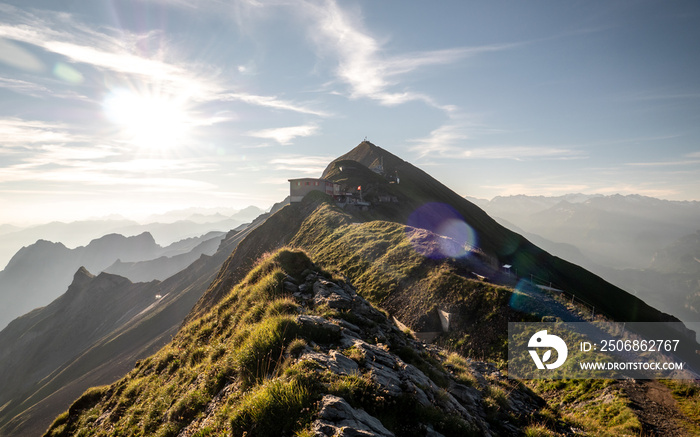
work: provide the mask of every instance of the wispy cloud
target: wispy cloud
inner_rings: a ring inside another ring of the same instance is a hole
[[[11,148],[25,147],[40,144],[60,144],[72,142],[84,142],[86,137],[76,132],[70,127],[60,123],[56,123],[33,120],[25,120],[17,118],[2,118],[0,121],[0,150]]]
[[[544,146],[491,146],[489,147],[482,147],[465,150],[458,153],[457,157],[462,157],[468,159],[505,159],[518,160],[541,159],[580,159],[586,156],[582,151],[573,149]]]
[[[113,147],[103,145],[84,147],[57,145],[44,145],[34,151],[35,152],[26,159],[25,162],[37,165],[69,165],[77,162],[101,160],[107,158],[119,156],[122,154],[119,150]]]
[[[151,58],[139,54],[137,48],[138,43],[154,37],[154,33],[142,34],[130,34],[124,31],[110,30],[110,34],[96,31],[87,25],[74,20],[70,14],[58,14],[51,16],[47,13],[37,12],[33,14],[10,6],[5,5],[2,9],[12,24],[0,24],[0,37],[33,45],[52,53],[64,56],[72,62],[86,64],[96,68],[112,72],[138,76],[162,83],[170,83],[179,92],[207,85],[198,83],[189,72],[179,66],[157,58],[162,52]]]
[[[692,166],[700,164],[700,152],[692,152],[684,154],[680,159],[674,159],[653,161],[630,162],[623,164],[627,167],[635,167],[646,168],[657,167],[661,168],[670,167],[683,167]]]
[[[32,13],[7,5],[0,5],[0,10],[5,16],[7,22],[0,24],[0,38],[17,41],[39,47],[46,51],[63,56],[76,66],[80,64],[121,77],[128,84],[142,82],[152,87],[156,85],[160,92],[199,103],[238,101],[251,105],[325,117],[330,116],[328,112],[313,108],[309,103],[299,103],[286,99],[243,92],[222,80],[206,66],[178,60],[177,49],[167,47],[165,40],[159,32],[130,33],[122,29],[102,28],[98,30],[76,20],[68,13],[59,14],[37,11]],[[37,94],[52,92],[47,88],[21,81],[4,80],[0,85],[21,92]],[[152,45],[158,48],[150,53],[144,52],[140,47]]]
[[[0,38],[0,62],[4,63],[23,70],[34,72],[39,72],[44,70],[45,66],[35,55],[16,44],[2,38]]]
[[[254,137],[265,139],[273,139],[282,145],[286,145],[290,144],[294,138],[311,136],[317,134],[319,131],[319,126],[308,124],[305,125],[266,129],[248,132],[247,135]]]
[[[194,164],[187,160],[175,159],[161,159],[157,160],[131,159],[108,160],[116,155],[108,149],[80,150],[66,148],[42,147],[39,151],[20,163],[0,168],[0,184],[23,182],[46,182],[72,184],[76,183],[113,188],[127,187],[131,190],[143,189],[148,190],[158,190],[184,188],[193,189],[216,189],[214,185],[197,178],[186,176],[194,172],[206,171],[208,166],[201,164]]]
[[[5,78],[0,77],[0,87],[15,92],[37,98],[42,98],[48,96],[64,99],[69,99],[85,101],[91,101],[91,99],[72,90],[58,91],[39,84],[17,79]]]
[[[279,99],[275,96],[266,96],[250,94],[238,92],[231,92],[229,93],[224,93],[219,96],[219,99],[223,101],[241,101],[252,105],[290,111],[305,114],[316,115],[322,117],[327,117],[331,115],[330,113],[317,109],[311,107],[311,105],[302,103],[297,103],[287,100]]]
[[[419,92],[408,90],[400,91],[392,90],[397,84],[394,77],[428,66],[450,64],[465,58],[483,53],[500,51],[510,49],[521,44],[498,44],[475,47],[463,47],[408,53],[399,55],[387,56],[383,44],[366,31],[360,17],[342,9],[335,0],[328,0],[318,4],[303,2],[304,8],[312,17],[315,23],[312,38],[321,50],[334,56],[337,60],[336,76],[343,82],[350,86],[350,98],[369,98],[390,106],[418,100],[434,106],[441,107],[431,97]]]
[[[274,166],[275,170],[280,170],[288,172],[297,172],[310,175],[320,176],[327,166],[334,158],[330,156],[314,156],[288,155],[271,160],[270,164]]]
[[[421,158],[428,156],[434,157],[435,156],[452,155],[459,154],[459,152],[465,145],[467,141],[472,139],[483,129],[483,125],[473,117],[461,117],[458,119],[451,117],[449,121],[430,132],[428,136],[421,138],[408,140],[415,145],[410,148]]]
[[[384,71],[387,76],[397,75],[410,72],[422,67],[434,65],[444,65],[453,63],[463,59],[485,53],[502,51],[515,48],[525,43],[507,43],[505,44],[493,44],[481,46],[469,47],[462,47],[429,51],[414,52],[387,58],[382,65]]]
[[[625,166],[638,167],[670,167],[687,166],[696,165],[700,164],[700,159],[697,159],[698,157],[694,159],[683,160],[669,161],[662,161],[642,162],[626,163]]]
[[[111,188],[127,186],[131,190],[172,190],[177,188],[195,190],[216,188],[211,184],[202,180],[196,175],[214,170],[217,164],[213,162],[171,157],[146,158],[133,155],[133,149],[117,144],[101,144],[98,138],[83,133],[68,125],[15,118],[0,119],[0,152],[11,157],[0,169],[0,183],[3,189],[15,187],[11,184],[39,183],[80,184]]]
[[[556,196],[571,193],[579,193],[609,195],[618,194],[626,195],[629,194],[638,194],[652,197],[663,198],[673,197],[678,192],[670,188],[664,188],[620,183],[594,184],[555,182],[544,182],[536,180],[529,180],[521,183],[516,183],[492,185],[483,185],[480,187],[500,196],[522,195],[541,196]]]
[[[538,145],[518,145],[498,144],[486,146],[478,146],[476,138],[486,135],[502,133],[502,130],[488,127],[480,121],[478,116],[469,116],[462,114],[455,114],[444,124],[432,131],[425,137],[408,141],[414,144],[410,149],[417,154],[419,158],[482,159],[498,159],[519,160],[542,159],[579,159],[587,156],[580,150],[575,148]]]

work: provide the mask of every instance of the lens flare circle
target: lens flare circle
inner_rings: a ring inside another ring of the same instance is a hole
[[[467,256],[472,248],[477,247],[477,236],[474,230],[469,226],[464,218],[451,206],[443,203],[431,202],[423,205],[417,209],[410,215],[406,224],[410,227],[424,229],[432,232],[434,236],[430,244],[414,244],[414,249],[423,255],[432,258],[461,258]]]

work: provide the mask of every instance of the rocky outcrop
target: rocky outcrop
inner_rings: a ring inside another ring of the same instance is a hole
[[[385,428],[379,420],[371,416],[364,411],[353,408],[343,399],[339,397],[331,395],[325,395],[321,401],[318,415],[319,417],[314,423],[312,428],[316,436],[333,437],[393,437],[394,434]]]
[[[376,388],[376,394],[389,402],[393,399],[410,398],[422,408],[438,411],[446,417],[459,419],[478,435],[520,435],[523,424],[545,405],[544,401],[522,386],[509,379],[493,365],[467,360],[474,383],[472,387],[459,381],[443,363],[448,353],[436,347],[430,347],[406,337],[384,314],[373,307],[348,284],[329,280],[312,272],[307,274],[304,283],[298,285],[290,278],[285,281],[285,289],[292,291],[303,313],[315,307],[335,311],[335,315],[328,317],[303,314],[296,318],[302,326],[320,328],[340,334],[339,341],[329,346],[313,344],[307,346],[296,360],[314,362],[319,375],[328,372],[337,375],[354,375],[368,378]],[[351,405],[341,397],[325,394],[320,402],[313,430],[316,436],[394,436],[379,419]],[[420,424],[425,435],[442,435],[428,422]],[[504,394],[497,400],[492,399],[495,392]],[[404,359],[398,355],[403,351]]]

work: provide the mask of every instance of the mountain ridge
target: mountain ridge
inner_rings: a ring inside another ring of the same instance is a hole
[[[135,282],[147,282],[154,279],[165,279],[193,262],[202,254],[214,254],[219,243],[211,239],[222,237],[224,233],[216,233],[182,240],[165,247],[158,245],[150,233],[145,232],[135,236],[127,237],[120,234],[108,234],[93,240],[89,244],[71,249],[61,242],[56,243],[41,239],[17,252],[4,270],[0,272],[0,328],[6,326],[12,319],[32,310],[46,305],[56,298],[70,285],[72,273],[82,265],[93,272],[109,271],[129,278]],[[159,259],[168,254],[171,259]],[[207,238],[213,241],[201,241]]]
[[[242,279],[254,261],[264,253],[276,250],[288,243],[319,258],[318,264],[327,269],[332,269],[332,265],[347,259],[330,253],[326,250],[346,238],[353,244],[339,249],[339,253],[352,252],[354,259],[366,251],[368,258],[367,264],[343,264],[349,281],[358,284],[358,292],[379,307],[390,311],[412,309],[401,314],[411,329],[428,322],[422,317],[431,307],[424,305],[407,305],[407,301],[390,297],[393,289],[398,296],[417,289],[413,282],[398,278],[378,287],[385,291],[374,296],[373,291],[386,271],[372,267],[382,264],[387,247],[403,243],[399,240],[388,241],[378,233],[375,238],[351,237],[354,229],[371,229],[373,223],[387,222],[402,235],[407,220],[425,204],[432,205],[454,200],[454,208],[481,236],[477,250],[470,252],[481,258],[480,265],[487,268],[478,274],[483,277],[500,278],[506,286],[516,287],[519,278],[501,272],[502,265],[507,263],[523,277],[533,277],[567,291],[613,320],[625,321],[676,322],[678,318],[657,310],[643,301],[580,267],[547,253],[488,217],[485,212],[453,192],[421,170],[371,144],[362,143],[350,152],[331,162],[322,175],[350,191],[360,185],[365,199],[374,200],[387,194],[397,197],[398,203],[375,202],[367,211],[355,208],[338,209],[333,199],[320,192],[311,192],[301,201],[287,206],[250,234],[225,263],[219,275],[195,306],[187,321],[200,317],[220,301],[226,293]],[[365,167],[361,162],[375,162],[379,159],[385,163],[385,170],[399,172],[400,183],[393,183]],[[475,257],[466,262],[453,263],[444,256],[441,266],[462,275],[471,275]],[[439,229],[435,228],[422,237],[434,253]],[[370,289],[362,289],[363,278],[372,277],[373,285]],[[447,285],[453,280],[439,275],[437,284]],[[399,262],[389,267],[402,271]],[[694,339],[694,332],[686,330],[685,335]],[[498,237],[497,242],[490,241],[494,232]],[[356,247],[363,241],[367,249]],[[441,215],[431,211],[430,218]],[[506,314],[497,315],[504,321]],[[404,258],[414,252],[404,252]],[[416,265],[422,269],[420,260]]]
[[[118,258],[133,260],[144,260],[155,256],[162,248],[156,244],[150,233],[143,233],[136,236],[126,237],[119,234],[108,234],[100,238],[92,240],[88,245],[70,249],[62,243],[55,243],[45,240],[40,240],[33,244],[22,248],[14,255],[4,270],[0,271],[0,327],[4,328],[12,319],[35,308],[44,306],[60,295],[70,283],[74,272],[81,266],[98,273],[109,266]]]
[[[395,435],[516,436],[531,425],[532,417],[543,417],[545,402],[531,391],[504,376],[495,367],[425,347],[397,329],[386,316],[360,297],[351,286],[318,269],[304,253],[283,249],[263,257],[255,268],[203,317],[186,324],[170,345],[137,365],[129,375],[113,385],[90,389],[53,423],[45,435],[58,436],[105,431],[132,434],[269,436],[276,435],[370,435],[387,437]],[[201,346],[190,352],[189,343],[198,338]],[[553,424],[551,428],[565,431],[567,425]]]
[[[572,292],[578,294],[580,289],[581,297],[602,309],[609,308],[609,315],[618,319],[646,318],[650,321],[673,320],[672,316],[658,312],[639,299],[606,282],[599,277],[561,259],[550,255],[533,245],[523,237],[508,230],[486,214],[482,209],[463,198],[419,169],[378,147],[368,143],[362,143],[347,154],[340,157],[336,161],[351,158],[359,163],[372,162],[381,157],[390,170],[400,173],[400,184],[390,185],[401,193],[418,195],[418,200],[424,202],[445,202],[456,208],[466,222],[479,234],[488,235],[488,241],[485,245],[480,239],[482,249],[496,256],[502,264],[509,264],[523,272],[531,273]],[[627,296],[626,309],[616,310],[607,300],[617,299],[612,296]],[[419,206],[414,202],[399,215],[402,219]],[[588,290],[607,290],[595,294],[585,291]]]

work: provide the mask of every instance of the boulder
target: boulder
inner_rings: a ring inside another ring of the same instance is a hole
[[[374,437],[392,437],[395,435],[385,428],[379,420],[362,410],[355,409],[348,404],[343,398],[331,395],[325,395],[320,402],[320,409],[318,418],[313,424],[312,429],[317,437]]]

